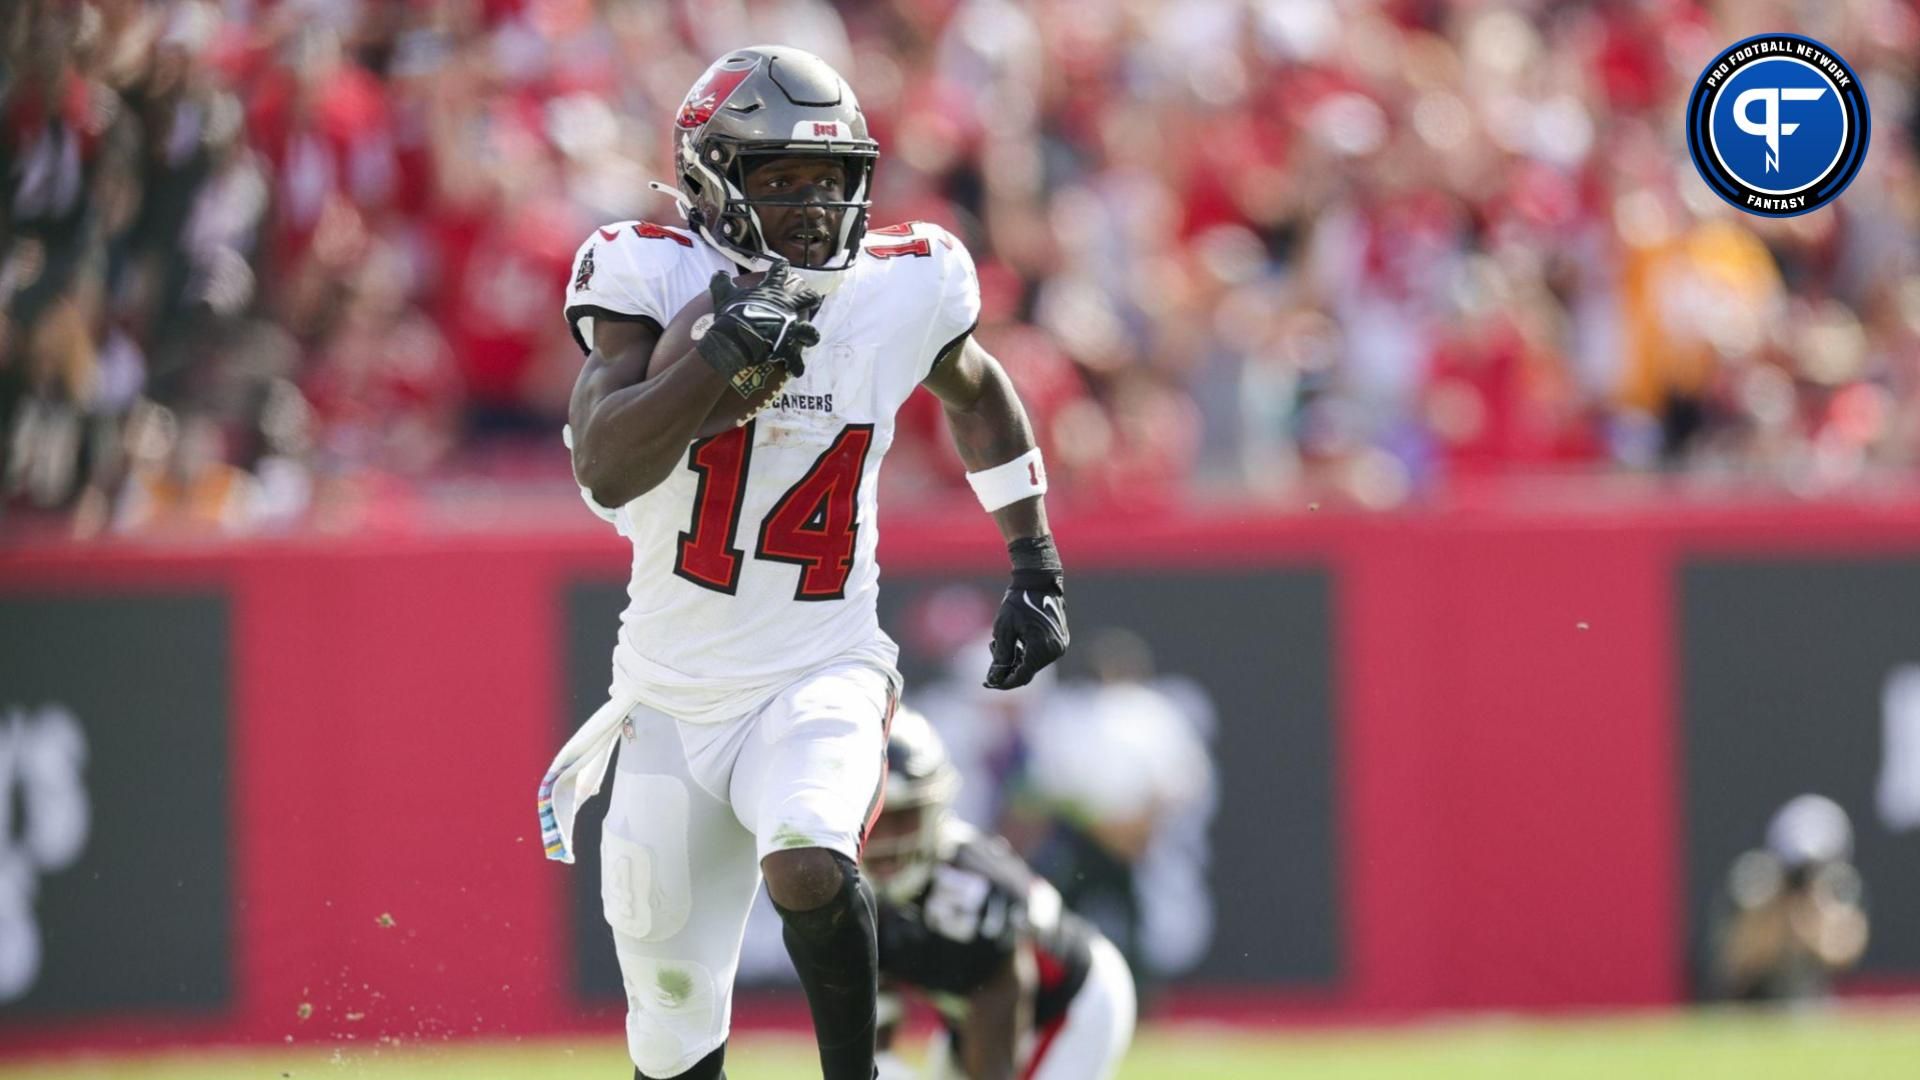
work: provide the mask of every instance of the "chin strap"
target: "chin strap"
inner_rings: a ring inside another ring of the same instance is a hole
[[[773,266],[774,258],[764,255],[756,257],[748,256],[736,249],[719,241],[702,226],[696,230],[706,242],[724,257],[739,266],[742,273],[767,271]],[[646,187],[672,199],[683,221],[692,226],[691,212],[694,204],[679,188],[657,181],[649,180]]]
[[[808,285],[823,296],[833,293],[844,280],[844,273],[858,257],[857,250],[850,258],[848,267],[835,270],[820,270],[797,267],[792,268]],[[736,249],[720,243],[702,230],[703,238],[725,257],[741,267],[742,272],[763,272],[771,268],[778,257],[770,255],[748,256]],[[683,220],[691,224],[692,201],[680,190],[659,181],[649,180],[646,187],[672,199]],[[755,223],[757,230],[758,222],[756,212]]]
[[[646,183],[649,189],[667,196],[673,200],[683,220],[689,220],[689,213],[692,204],[686,195],[676,187],[657,181],[651,180]]]

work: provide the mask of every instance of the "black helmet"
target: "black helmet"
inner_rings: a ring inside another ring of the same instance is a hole
[[[733,51],[712,64],[688,93],[675,120],[677,183],[689,224],[713,246],[746,270],[766,269],[777,257],[766,245],[756,206],[800,205],[791,199],[746,199],[744,180],[754,158],[816,155],[836,159],[845,166],[847,179],[844,200],[809,204],[840,212],[839,243],[824,267],[793,267],[817,291],[827,293],[839,284],[839,272],[852,266],[867,225],[872,167],[879,154],[851,88],[831,66],[808,52],[782,46],[756,46]]]

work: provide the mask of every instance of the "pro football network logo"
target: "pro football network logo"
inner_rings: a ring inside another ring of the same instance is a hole
[[[1836,199],[1857,175],[1866,156],[1870,137],[1870,116],[1865,92],[1850,66],[1823,43],[1797,34],[1766,34],[1744,39],[1721,52],[1707,65],[1689,99],[1686,122],[1690,154],[1699,173],[1717,195],[1744,211],[1762,216],[1790,217],[1814,211]]]

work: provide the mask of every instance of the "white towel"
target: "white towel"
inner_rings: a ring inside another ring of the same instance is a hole
[[[609,700],[582,725],[560,750],[541,782],[538,794],[538,811],[545,857],[565,863],[575,862],[572,835],[578,808],[598,793],[624,720],[637,703],[632,698],[619,697]]]

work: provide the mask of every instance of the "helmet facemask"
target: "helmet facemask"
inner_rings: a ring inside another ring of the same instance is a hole
[[[815,267],[792,263],[793,270],[835,273],[851,268],[866,230],[871,206],[869,191],[875,154],[792,148],[792,144],[737,146],[719,139],[706,139],[704,149],[685,138],[681,150],[682,188],[693,192],[688,222],[725,255],[747,270],[762,270],[783,259],[769,244],[759,210],[774,207],[818,207],[826,211],[830,222],[838,218],[829,256]],[[811,199],[787,197],[748,198],[747,177],[755,168],[776,159],[818,157],[836,161],[845,171],[844,197],[837,199]]]

